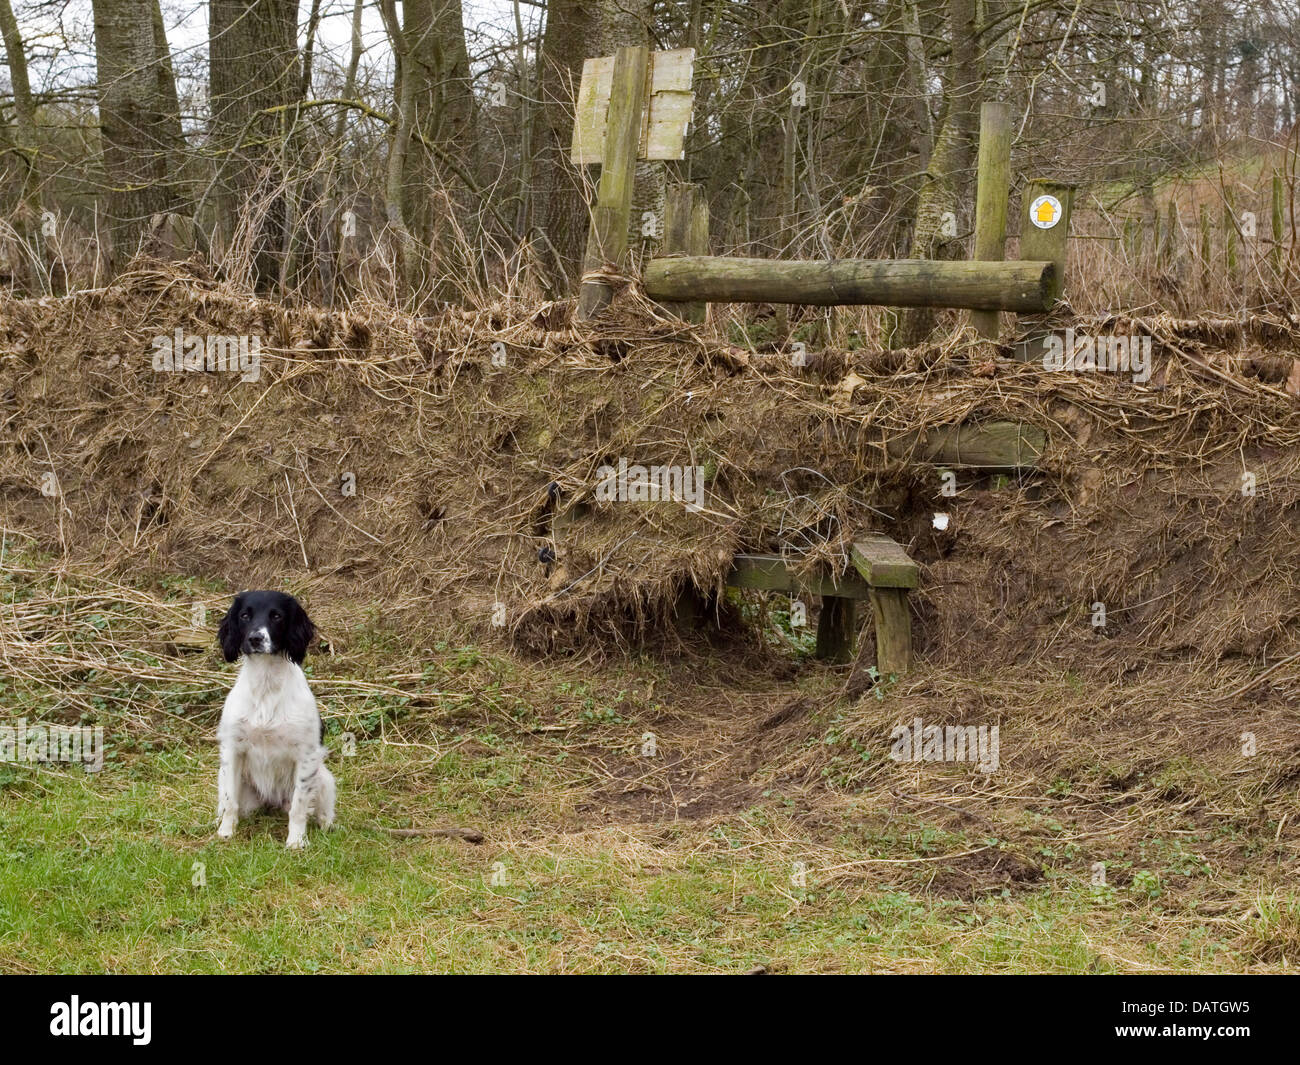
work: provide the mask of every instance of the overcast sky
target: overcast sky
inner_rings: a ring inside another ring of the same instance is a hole
[[[39,91],[56,83],[64,85],[94,81],[93,26],[90,0],[14,0],[15,13],[29,48],[33,88]],[[208,4],[190,0],[161,0],[169,43],[180,76],[204,76],[207,51]],[[514,10],[512,0],[463,0],[464,19],[472,55],[492,42],[514,38]],[[352,0],[322,0],[322,14],[317,52],[330,66],[343,67],[347,63],[350,46]],[[387,69],[389,52],[382,25],[374,0],[367,0],[363,15],[363,36],[367,49],[365,64],[371,69]],[[520,8],[526,34],[533,33],[541,17],[541,9],[525,3]],[[300,44],[305,38],[305,24],[310,11],[310,0],[299,0]],[[5,68],[0,74],[8,86],[8,72]]]

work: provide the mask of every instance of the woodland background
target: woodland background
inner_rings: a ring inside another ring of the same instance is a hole
[[[360,293],[421,313],[503,295],[558,299],[574,292],[586,237],[594,168],[569,164],[574,98],[584,59],[630,44],[696,48],[695,105],[685,161],[641,165],[633,237],[637,256],[656,250],[640,229],[641,211],[659,208],[668,181],[700,182],[709,198],[713,252],[778,257],[964,257],[969,255],[979,103],[1002,98],[1015,107],[1014,178],[1058,177],[1079,183],[1069,293],[1076,309],[1246,310],[1287,303],[1295,276],[1296,111],[1300,104],[1300,6],[1223,0],[686,0],[503,0],[471,8],[452,0],[216,0],[198,7],[167,0],[0,0],[0,282],[23,294],[103,285],[141,252],[160,258],[202,256],[222,276],[285,300],[336,303]]]

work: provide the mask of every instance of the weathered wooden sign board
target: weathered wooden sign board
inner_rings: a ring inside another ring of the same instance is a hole
[[[638,158],[646,160],[680,160],[685,158],[685,135],[693,107],[692,81],[695,52],[693,48],[650,53],[648,105],[643,112]],[[577,100],[571,155],[572,162],[579,165],[603,163],[606,128],[615,56],[586,59]]]

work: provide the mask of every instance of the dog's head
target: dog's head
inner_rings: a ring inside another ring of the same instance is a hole
[[[242,655],[259,654],[281,654],[300,666],[305,658],[307,648],[315,633],[315,627],[299,602],[291,594],[275,591],[245,591],[237,596],[219,627],[218,638],[226,661],[233,662]]]

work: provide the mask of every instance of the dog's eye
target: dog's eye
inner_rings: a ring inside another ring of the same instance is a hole
[[[240,614],[241,620],[247,620],[251,618],[251,611],[246,610]]]
[[[272,621],[277,621],[281,618],[281,614],[276,611],[270,611],[270,617]]]

